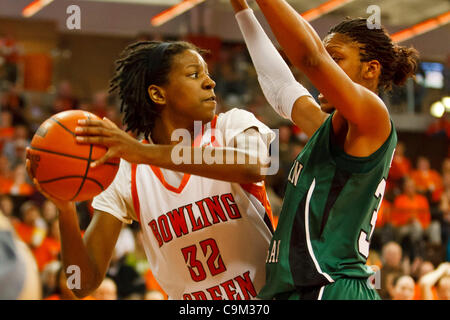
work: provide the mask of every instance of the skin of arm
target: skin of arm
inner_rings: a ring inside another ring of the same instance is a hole
[[[292,109],[291,117],[293,122],[298,126],[310,137],[314,134],[314,133],[322,124],[328,116],[325,112],[321,111],[320,107],[317,103],[312,97],[306,96],[302,96],[296,100]],[[249,8],[248,4],[246,0],[229,0],[235,12],[236,13]]]
[[[375,93],[351,80],[347,75],[328,53],[317,34],[308,22],[301,17],[293,8],[283,0],[256,0],[270,25],[277,39],[285,51],[291,62],[305,74],[317,88],[336,109],[341,116],[349,123],[349,133],[357,137],[363,136],[375,140],[376,145],[373,149],[377,149],[387,138],[391,129],[388,112],[383,102]],[[367,68],[376,68],[377,61],[367,63]]]
[[[73,264],[80,268],[81,283],[79,289],[75,288],[71,290],[78,298],[82,298],[93,292],[100,285],[104,278],[108,267],[122,226],[122,222],[108,213],[95,210],[93,217],[82,239],[75,210],[70,210],[66,211],[60,210],[59,220],[61,239],[61,253],[64,270]]]
[[[150,164],[163,168],[201,176],[213,179],[241,183],[249,183],[262,181],[265,177],[262,175],[264,164],[249,151],[241,149],[234,149],[235,156],[233,164],[229,164],[225,163],[221,164],[214,163],[206,165],[202,158],[202,164],[188,163],[175,164],[172,158],[172,152],[176,146],[172,145],[143,144],[138,141],[119,128],[109,120],[105,118],[104,120],[82,120],[79,124],[77,131],[77,142],[99,144],[107,147],[108,151],[103,158],[94,162],[93,166],[99,165],[113,157],[120,157],[131,163]],[[189,147],[185,146],[182,151],[190,153],[190,159],[195,159],[195,153],[203,154],[205,147]],[[222,159],[226,159],[226,153],[230,148],[217,147],[210,151],[213,159],[217,153],[222,153]],[[256,131],[247,130],[242,133],[248,136],[260,134]],[[237,159],[245,159],[244,164],[239,164]]]
[[[32,176],[30,168],[30,162],[27,158],[26,165],[28,173],[36,187],[44,196],[55,204],[59,211],[59,222],[61,245],[61,257],[65,275],[69,266],[77,266],[80,270],[80,288],[71,289],[77,298],[82,298],[88,295],[98,287],[104,278],[123,223],[112,215],[96,210],[83,238],[81,234],[75,203],[56,199],[52,197],[43,190],[36,179]]]
[[[446,262],[445,262],[441,264],[440,264],[438,268],[434,271],[430,272],[426,274],[419,280],[419,284],[422,292],[422,296],[424,300],[433,300],[432,288],[438,281],[442,276],[446,274],[450,274],[450,263]]]

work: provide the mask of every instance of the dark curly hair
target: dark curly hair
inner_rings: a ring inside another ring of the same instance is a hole
[[[148,94],[148,86],[155,85],[161,86],[167,84],[168,80],[168,76],[172,66],[174,56],[182,53],[187,50],[193,50],[203,55],[207,52],[190,43],[182,41],[167,42],[153,41],[141,41],[132,44],[125,48],[120,57],[116,62],[116,72],[110,83],[109,93],[118,89],[121,102],[120,110],[124,115],[123,121],[127,131],[131,131],[139,135],[142,132],[147,139],[155,123],[160,114],[160,108],[150,98]]]
[[[379,61],[381,65],[381,72],[379,80],[379,88],[389,92],[393,84],[398,85],[403,85],[409,77],[413,77],[417,70],[419,54],[417,50],[411,47],[400,46],[392,42],[391,38],[384,27],[372,29],[367,28],[367,19],[363,18],[358,18],[352,19],[348,17],[343,21],[329,30],[328,34],[337,33],[345,35],[362,46],[360,51],[361,61],[364,62],[375,60]]]

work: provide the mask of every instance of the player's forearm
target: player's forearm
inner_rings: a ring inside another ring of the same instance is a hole
[[[314,64],[320,59],[321,55],[326,54],[325,48],[324,48],[320,38],[315,31],[307,21],[283,0],[256,0],[263,13],[270,25],[273,32],[292,63],[297,67],[302,70]]]
[[[145,163],[154,165],[163,168],[219,180],[241,183],[250,183],[260,181],[264,179],[263,171],[264,163],[257,156],[253,156],[246,152],[237,149],[229,148],[217,148],[169,146],[165,145],[148,145],[140,163]]]
[[[76,274],[72,272],[79,270],[79,279],[74,279],[74,287],[70,288],[77,297],[81,298],[87,295],[95,289],[98,285],[98,274],[94,265],[91,260],[87,249],[82,238],[76,210],[61,210],[59,216],[59,224],[61,239],[61,255],[63,266],[63,270],[67,279]],[[80,286],[76,286],[78,280]]]

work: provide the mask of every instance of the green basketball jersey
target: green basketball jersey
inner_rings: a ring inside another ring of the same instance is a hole
[[[307,288],[323,286],[344,277],[367,278],[374,273],[366,264],[369,251],[369,242],[376,223],[377,213],[383,197],[389,170],[397,140],[397,137],[393,123],[390,136],[382,146],[369,157],[354,157],[347,154],[339,147],[329,142],[333,139],[332,116],[330,116],[314,134],[294,162],[289,174],[283,206],[277,228],[271,241],[266,262],[266,284],[259,293],[259,298],[268,299],[289,295],[289,293]]]

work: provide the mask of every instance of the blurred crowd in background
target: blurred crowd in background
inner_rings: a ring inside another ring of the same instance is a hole
[[[414,155],[415,162],[408,152],[408,145],[400,140],[393,159],[385,195],[379,211],[376,227],[371,244],[371,251],[367,264],[379,272],[374,284],[383,299],[450,300],[450,155],[433,168],[427,155]],[[40,272],[43,299],[75,299],[61,275],[60,249],[58,214],[56,206],[38,193],[27,175],[25,167],[25,151],[35,131],[43,121],[55,113],[71,109],[83,109],[108,118],[121,127],[122,123],[117,96],[108,94],[106,83],[104,91],[94,93],[90,100],[82,99],[75,94],[69,81],[62,81],[56,84],[56,93],[49,99],[39,99],[39,93],[24,91],[18,82],[18,54],[14,47],[14,39],[2,38],[0,45],[0,210],[7,217],[21,239],[31,250]],[[280,169],[276,175],[267,177],[267,188],[276,224],[281,209],[287,178],[292,162],[309,139],[300,129],[280,118],[267,103],[259,87],[256,74],[243,44],[230,44],[223,47],[217,62],[209,68],[216,83],[216,92],[219,98],[218,113],[226,111],[233,107],[243,108],[253,113],[270,128],[279,129],[279,149]],[[106,278],[97,291],[85,299],[168,299],[152,275],[141,242],[141,232],[137,223],[123,227]],[[450,137],[450,125],[446,117],[434,123],[425,134],[431,139],[437,135],[444,135],[448,145]],[[89,201],[77,204],[81,229],[86,230],[93,212]],[[384,97],[391,111],[406,100],[405,92],[398,88]],[[426,89],[415,82],[416,106],[417,113],[422,110],[421,99],[426,93]],[[450,65],[446,65],[443,94],[450,94]],[[305,85],[317,96],[317,92],[301,75],[295,74]]]

